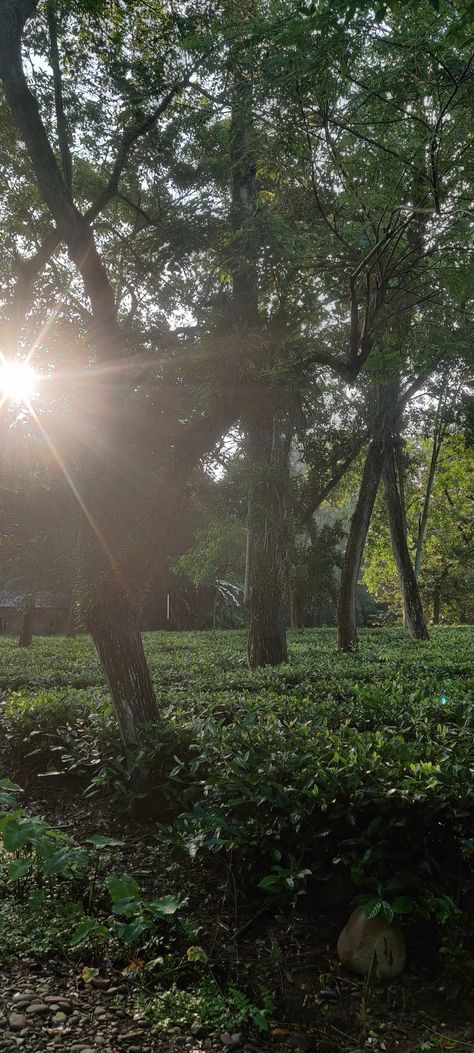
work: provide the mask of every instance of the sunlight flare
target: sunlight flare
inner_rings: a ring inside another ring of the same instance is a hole
[[[30,400],[37,392],[38,375],[27,360],[8,360],[2,357],[0,364],[0,398],[2,402],[9,401],[19,404],[29,405]]]

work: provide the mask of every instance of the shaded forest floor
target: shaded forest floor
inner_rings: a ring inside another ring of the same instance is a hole
[[[0,688],[3,701],[1,775],[21,784],[23,815],[43,815],[50,826],[83,845],[91,835],[110,836],[120,842],[101,857],[99,886],[109,872],[133,875],[146,897],[172,893],[182,899],[179,921],[149,940],[130,945],[70,946],[73,921],[66,916],[71,897],[67,881],[51,889],[37,929],[25,890],[17,900],[3,864],[1,879],[0,963],[6,1019],[14,991],[49,989],[70,999],[73,1015],[57,1026],[40,1014],[23,1032],[0,1031],[0,1049],[22,1041],[24,1050],[73,1048],[114,1050],[225,1049],[225,1033],[238,1031],[241,1046],[314,1049],[319,1053],[365,1049],[414,1053],[432,1049],[474,1050],[474,1003],[472,997],[472,891],[468,866],[460,877],[460,859],[443,855],[458,848],[452,841],[453,807],[463,847],[470,838],[472,783],[463,779],[474,758],[470,712],[474,695],[474,630],[439,628],[429,645],[413,644],[397,629],[363,632],[358,655],[336,656],[330,631],[291,633],[289,665],[250,674],[244,665],[242,633],[150,634],[146,641],[163,717],[146,757],[124,762],[100,671],[88,640],[39,640],[26,655],[9,640],[0,640]],[[341,968],[334,947],[358,894],[376,890],[382,881],[385,896],[409,892],[416,904],[402,919],[408,950],[406,971],[388,986],[369,984]],[[318,799],[308,802],[308,770],[318,774]],[[269,895],[258,883],[271,875],[280,881]],[[412,885],[399,850],[402,843],[413,866]],[[174,991],[165,1008],[156,1004],[156,992]],[[193,961],[187,952],[196,946],[206,959]],[[396,872],[399,885],[391,894],[388,875]],[[455,905],[444,919],[443,896]],[[420,829],[419,804],[430,828]],[[394,813],[386,809],[393,796],[399,801]],[[222,849],[211,840],[218,825]],[[237,992],[237,1001],[224,1002],[229,990]],[[202,1020],[202,1038],[191,1028]],[[62,912],[64,925],[50,920]]]

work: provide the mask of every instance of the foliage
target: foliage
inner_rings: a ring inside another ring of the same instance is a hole
[[[212,977],[207,977],[190,988],[184,989],[173,984],[167,989],[159,992],[151,1001],[147,1000],[143,1006],[158,1027],[164,1030],[176,1025],[188,1027],[196,1023],[202,1024],[210,1030],[225,1030],[234,1031],[246,1024],[263,1031],[268,1030],[275,1011],[275,1007],[268,993],[262,988],[260,992],[261,1002],[256,1006],[243,992],[231,985],[225,994]]]
[[[422,598],[430,614],[438,596],[439,609],[442,620],[448,622],[471,621],[473,612],[474,551],[473,516],[474,469],[473,451],[467,446],[460,434],[452,434],[445,439],[439,458],[432,495],[419,584]],[[374,515],[365,556],[364,581],[377,599],[385,603],[392,613],[399,613],[401,605],[398,583],[382,503],[379,502]],[[421,436],[408,439],[405,448],[405,483],[408,535],[414,551],[425,492],[432,443]]]
[[[442,923],[448,901],[460,906],[458,887],[467,888],[474,799],[472,752],[472,629],[437,629],[428,645],[407,641],[401,630],[362,630],[360,654],[338,656],[329,630],[291,634],[291,664],[249,672],[240,659],[241,634],[233,633],[156,635],[145,640],[161,703],[161,717],[139,757],[116,761],[117,744],[105,695],[95,687],[69,694],[76,715],[69,722],[67,756],[81,757],[81,776],[114,793],[120,802],[149,793],[153,800],[161,786],[167,787],[159,838],[190,855],[232,851],[234,863],[271,901],[290,900],[316,877],[328,877],[336,859],[352,872],[358,893],[394,904],[404,897],[422,917],[431,913]],[[37,763],[41,774],[58,762],[64,692],[37,688],[41,666],[45,677],[63,643],[51,639],[34,645],[30,689],[10,696],[3,718],[10,750],[20,751],[33,730],[43,749],[29,760]],[[96,662],[88,643],[80,639],[69,645],[81,659],[81,675],[96,681]],[[135,904],[140,926],[149,917],[142,905]],[[8,665],[11,645],[2,644]]]
[[[19,902],[17,898],[6,895],[2,898],[2,908],[0,916],[0,940],[2,948],[2,956],[5,961],[15,962],[23,958],[33,958],[38,961],[52,958],[63,953],[65,947],[69,947],[77,920],[77,904],[73,901],[62,898],[60,910],[57,902],[45,902],[39,906],[35,901]]]
[[[194,547],[181,555],[175,562],[176,573],[185,573],[195,586],[203,584],[214,584],[217,578],[229,577],[233,581],[242,581],[245,557],[245,533],[242,526],[235,519],[215,520],[209,523],[205,530],[200,530],[196,535]]]
[[[136,880],[126,874],[119,876],[109,872],[103,879],[104,855],[109,863],[110,852],[123,845],[123,841],[101,834],[94,834],[86,839],[87,849],[78,845],[72,838],[59,831],[52,830],[44,819],[36,816],[24,816],[19,808],[12,808],[19,788],[7,779],[2,785],[0,832],[3,848],[2,864],[6,869],[4,880],[7,886],[14,887],[17,901],[43,913],[48,920],[44,950],[51,946],[51,941],[68,928],[67,921],[74,917],[76,922],[69,944],[72,949],[86,944],[96,948],[112,941],[126,947],[158,933],[161,922],[169,922],[180,906],[179,900],[170,894],[156,899],[143,898]],[[65,897],[65,909],[62,924],[58,920],[64,913],[59,905]],[[110,917],[104,912],[108,901],[112,912]]]

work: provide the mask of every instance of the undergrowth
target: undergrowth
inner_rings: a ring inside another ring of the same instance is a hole
[[[255,896],[288,909],[298,896],[342,867],[352,881],[354,902],[359,896],[373,913],[434,921],[449,969],[466,971],[473,931],[471,862],[474,849],[474,750],[473,743],[474,631],[470,626],[434,630],[429,644],[411,642],[401,630],[385,629],[362,632],[359,652],[338,656],[330,630],[306,631],[290,635],[290,663],[250,672],[245,665],[241,632],[148,634],[146,646],[157,692],[161,718],[148,732],[145,749],[133,757],[124,757],[97,661],[89,641],[37,640],[21,666],[13,642],[0,641],[2,660],[4,758],[17,774],[62,783],[74,776],[88,794],[110,794],[121,808],[133,807],[155,824],[155,852],[163,842],[177,854],[231,853],[236,876]],[[453,932],[462,933],[454,949]]]

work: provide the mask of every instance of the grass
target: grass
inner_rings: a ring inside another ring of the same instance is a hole
[[[37,638],[29,650],[17,649],[16,640],[0,637],[0,773],[26,786],[25,800],[42,798],[48,822],[65,823],[84,847],[101,814],[101,828],[125,838],[125,847],[107,849],[98,874],[93,869],[94,897],[83,896],[101,923],[110,919],[109,873],[131,872],[143,886],[144,900],[172,893],[183,903],[176,920],[149,936],[140,924],[130,946],[109,940],[106,951],[119,970],[132,959],[142,963],[135,980],[157,1029],[203,1022],[207,1028],[257,1030],[274,1020],[292,1021],[324,1036],[324,1050],[340,1049],[341,1026],[354,1047],[360,1033],[359,1009],[353,998],[356,981],[342,977],[335,952],[338,931],[359,896],[376,912],[400,919],[407,938],[409,970],[415,968],[422,1001],[412,1007],[404,1048],[419,1052],[418,1034],[431,1041],[425,1023],[428,994],[470,992],[474,979],[474,837],[474,626],[433,628],[429,643],[413,643],[401,629],[362,630],[357,652],[338,655],[332,629],[289,632],[289,662],[281,667],[247,670],[244,632],[145,633],[145,646],[155,685],[160,715],[138,756],[124,758],[103,674],[88,638]],[[19,903],[7,874],[10,857],[0,862],[3,909],[0,944],[5,960],[34,956],[39,962],[66,952],[95,968],[104,955],[104,937],[70,948],[80,906],[73,897],[91,885],[89,872],[74,883],[60,875],[54,877],[40,911],[35,905],[35,871],[24,877]],[[375,996],[370,1024],[386,1035],[387,1006]],[[334,878],[344,891],[342,907],[327,906]],[[337,1001],[326,1004],[317,991],[329,987]],[[33,843],[20,849],[20,858],[36,853]],[[304,986],[308,962],[315,971]],[[131,823],[130,810],[142,824]]]
[[[261,689],[287,691],[296,689],[298,696],[320,697],[322,691],[326,696],[328,677],[332,688],[334,677],[339,681],[341,695],[355,683],[378,683],[388,680],[395,674],[408,680],[430,674],[441,690],[444,683],[455,680],[461,689],[472,688],[474,676],[474,626],[432,627],[430,643],[412,641],[401,628],[359,630],[359,649],[352,654],[343,655],[336,652],[334,631],[329,629],[289,631],[290,661],[276,669],[269,667],[256,671],[247,670],[245,655],[245,634],[240,631],[192,632],[161,632],[144,634],[145,649],[159,695],[166,700],[172,690],[192,687],[193,697],[210,690],[255,692]],[[25,689],[30,692],[42,687],[95,688],[104,686],[102,671],[90,639],[84,636],[68,639],[58,636],[35,639],[30,649],[19,649],[14,638],[0,635],[0,690],[4,697],[14,690]]]
[[[335,866],[351,877],[354,897],[362,895],[375,913],[397,914],[406,919],[432,919],[446,959],[454,962],[454,943],[461,970],[470,971],[473,926],[471,861],[474,853],[474,626],[433,628],[429,643],[415,643],[400,629],[362,630],[358,651],[345,656],[336,652],[333,630],[308,630],[289,634],[290,661],[281,667],[248,671],[242,631],[145,634],[145,645],[156,688],[160,717],[138,756],[124,758],[99,662],[87,637],[37,639],[28,651],[18,649],[13,639],[0,639],[0,683],[4,773],[22,781],[46,777],[42,784],[67,786],[72,777],[88,792],[110,795],[122,809],[135,805],[160,842],[177,855],[210,857],[221,852],[249,897],[287,911],[303,892],[333,876]]]

